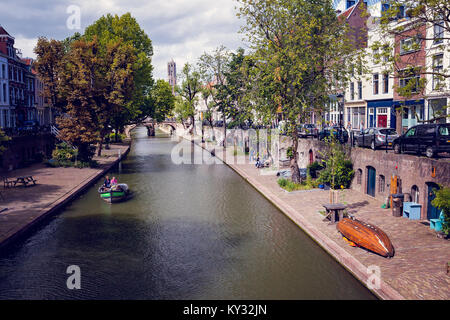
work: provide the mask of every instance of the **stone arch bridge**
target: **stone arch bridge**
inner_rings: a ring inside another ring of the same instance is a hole
[[[143,121],[135,124],[129,125],[125,127],[125,133],[128,138],[130,138],[131,132],[131,131],[140,126],[144,126],[147,128],[147,132],[148,136],[154,136],[155,134],[156,127],[160,126],[165,127],[170,129],[170,133],[173,134],[176,130],[177,124],[175,120],[171,120],[169,119],[159,123],[153,120],[153,119],[148,118]]]

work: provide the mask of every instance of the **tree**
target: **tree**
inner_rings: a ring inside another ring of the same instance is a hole
[[[135,57],[131,46],[122,44],[120,40],[114,43],[109,43],[104,54],[99,49],[97,39],[91,41],[79,40],[72,42],[70,50],[64,58],[64,63],[59,75],[59,89],[67,99],[67,104],[64,115],[58,118],[57,122],[60,127],[61,138],[79,148],[79,153],[81,160],[88,160],[90,154],[89,149],[90,144],[99,141],[99,155],[101,155],[102,145],[105,136],[109,133],[112,116],[120,111],[121,106],[130,101],[133,90],[133,78],[132,67]]]
[[[120,40],[123,45],[130,45],[134,50],[135,60],[132,67],[134,80],[134,88],[131,100],[120,112],[114,115],[114,122],[117,130],[127,124],[140,122],[151,115],[153,107],[151,103],[151,92],[154,85],[152,60],[153,52],[152,42],[148,36],[140,26],[136,20],[129,12],[121,16],[108,14],[100,18],[91,25],[87,27],[83,36],[86,39],[91,40],[95,37],[98,39],[100,51],[106,52],[108,44],[116,42]]]
[[[212,84],[205,83],[207,84],[204,84],[201,90],[201,95],[203,100],[206,107],[206,111],[204,113],[204,118],[209,124],[211,129],[212,135],[212,139],[214,142],[215,138],[213,123],[213,115],[216,108],[214,101],[211,101],[214,91]],[[202,122],[202,142],[204,142],[204,127]]]
[[[180,87],[177,88],[177,91],[183,100],[183,105],[184,115],[189,117],[191,121],[191,127],[190,132],[192,136],[195,132],[195,118],[194,120],[195,112],[195,105],[199,94],[201,90],[201,85],[200,76],[199,72],[194,69],[189,63],[186,63],[183,68],[181,76],[183,80]]]
[[[79,153],[88,159],[90,143],[99,142],[98,155],[101,155],[103,140],[114,127],[117,132],[127,124],[140,121],[148,116],[152,106],[151,92],[153,85],[151,58],[153,52],[151,41],[132,16],[128,13],[120,17],[109,15],[103,17],[87,28],[84,35],[77,33],[62,41],[40,38],[35,49],[37,55],[36,68],[45,85],[44,94],[50,104],[63,114],[58,120],[62,138],[80,148]]]
[[[265,97],[269,103],[255,106],[260,113],[272,116],[280,111],[287,122],[287,130],[292,142],[291,148],[292,156],[290,164],[293,182],[302,183],[298,168],[298,149],[297,124],[303,121],[309,116],[310,112],[324,109],[330,94],[335,93],[337,89],[330,80],[334,77],[340,79],[344,78],[349,72],[342,59],[354,54],[355,50],[346,34],[347,28],[344,22],[338,19],[330,1],[324,0],[264,0],[260,1],[246,0],[238,0],[241,4],[238,15],[246,20],[246,25],[242,29],[251,45],[253,58],[256,70],[252,72],[256,76],[254,81],[260,81],[259,88],[266,86]]]
[[[174,113],[178,121],[182,124],[184,129],[186,129],[186,121],[195,115],[195,111],[193,106],[180,96],[176,96],[175,101]]]
[[[44,85],[43,94],[50,106],[60,111],[64,112],[67,102],[61,91],[60,84],[61,79],[60,75],[64,66],[66,50],[63,42],[52,39],[50,40],[40,36],[34,49],[35,54],[38,55],[34,65],[38,74]]]
[[[7,149],[7,142],[11,140],[10,136],[9,138],[0,128],[0,155],[2,155]]]
[[[384,11],[376,30],[381,36],[381,40],[375,42],[372,46],[374,53],[375,63],[382,63],[393,72],[396,79],[403,80],[395,82],[395,88],[399,95],[405,99],[413,99],[424,95],[426,88],[444,96],[450,94],[447,83],[450,76],[449,69],[445,67],[444,61],[445,51],[449,52],[448,45],[450,38],[450,6],[447,0],[395,0],[390,2],[389,10]],[[434,109],[433,116],[427,122],[443,120],[448,117],[446,110],[450,105],[429,105]],[[419,122],[425,122],[417,113],[416,117]],[[401,116],[402,108],[399,108],[397,115]]]
[[[224,126],[223,128],[224,132],[223,147],[226,148],[226,125],[228,102],[227,96],[224,92],[224,86],[226,81],[225,76],[229,63],[230,53],[224,46],[220,46],[211,53],[204,53],[199,59],[198,64],[201,76],[206,85],[211,85],[215,88],[211,92],[211,97],[215,108],[222,113]]]
[[[151,114],[151,118],[157,122],[163,122],[166,118],[171,116],[175,105],[175,97],[172,92],[172,88],[170,84],[166,81],[162,80],[157,80],[156,85],[152,91],[153,111]]]

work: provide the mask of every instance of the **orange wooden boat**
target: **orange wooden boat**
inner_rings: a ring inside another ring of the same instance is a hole
[[[337,225],[337,229],[342,233],[344,237],[353,242],[359,246],[374,252],[382,256],[390,258],[394,256],[395,249],[387,235],[379,228],[365,222],[354,219],[344,218]]]

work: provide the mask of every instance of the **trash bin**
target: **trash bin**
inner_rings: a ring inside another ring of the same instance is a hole
[[[392,206],[392,212],[393,216],[397,217],[401,217],[403,214],[403,208],[404,194],[392,194],[393,205]]]

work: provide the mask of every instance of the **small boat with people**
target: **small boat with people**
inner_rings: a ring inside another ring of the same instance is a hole
[[[109,203],[115,203],[123,201],[128,198],[130,194],[130,190],[127,184],[123,183],[118,183],[114,176],[112,180],[107,176],[103,185],[98,189],[98,193],[100,194],[100,198]]]
[[[358,246],[376,253],[384,257],[392,258],[394,255],[395,250],[388,236],[380,228],[365,222],[356,219],[344,218],[336,225],[338,230],[351,245],[353,243]]]

